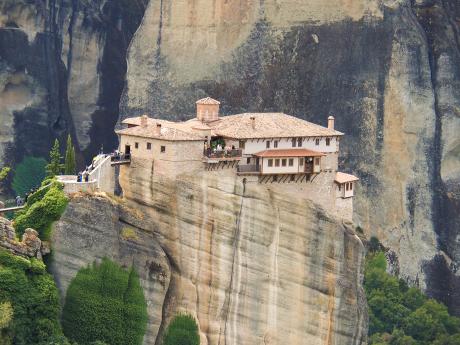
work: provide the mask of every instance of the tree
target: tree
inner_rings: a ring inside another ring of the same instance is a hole
[[[75,149],[73,145],[70,134],[69,133],[67,140],[66,151],[65,156],[64,171],[66,175],[74,175],[76,172],[75,150]]]
[[[55,141],[53,147],[50,152],[50,161],[48,165],[46,167],[46,171],[48,175],[48,177],[53,177],[60,174],[63,170],[64,166],[61,162],[60,148],[58,139],[55,139]]]
[[[16,194],[23,196],[32,189],[40,186],[41,182],[44,178],[46,173],[45,168],[47,163],[44,158],[38,157],[25,156],[21,162],[16,166],[12,183],[12,188]]]
[[[198,331],[198,327],[194,317],[190,315],[186,314],[179,314],[172,320],[167,329],[164,336],[163,345],[200,345],[200,339]]]
[[[91,266],[81,269],[71,282],[68,288],[62,315],[62,324],[64,332],[68,339],[82,345],[90,345],[96,341],[100,341],[112,345],[141,345],[146,330],[147,320],[147,307],[137,273],[133,268],[128,272],[112,261],[104,258],[100,264],[95,263]]]
[[[6,179],[11,170],[11,168],[7,167],[5,167],[0,170],[0,182]]]

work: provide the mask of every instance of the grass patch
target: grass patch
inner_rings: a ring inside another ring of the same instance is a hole
[[[121,232],[121,237],[125,240],[129,240],[138,241],[139,239],[138,235],[137,234],[133,228],[128,227],[124,227]]]

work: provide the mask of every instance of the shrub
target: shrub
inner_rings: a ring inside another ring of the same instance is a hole
[[[146,304],[137,274],[133,268],[128,272],[115,263],[107,259],[103,259],[101,263],[81,269],[71,283],[67,292],[62,318],[62,323],[65,335],[71,340],[77,342],[81,345],[88,345],[97,341],[101,341],[111,345],[141,345],[146,328],[147,318]]]
[[[49,340],[62,335],[58,319],[59,311],[59,302],[57,289],[51,276],[45,270],[39,271],[30,269],[37,264],[26,259],[17,257],[5,250],[0,250],[0,303],[10,303],[12,307],[14,316],[10,323],[8,329],[13,341],[14,345],[48,344]]]
[[[64,193],[60,184],[55,183],[50,186],[42,188],[29,197],[26,209],[16,215],[14,222],[14,226],[18,235],[22,235],[27,228],[31,228],[36,229],[42,239],[49,240],[52,222],[59,220],[67,205],[68,199]]]
[[[164,336],[163,345],[200,345],[200,339],[198,331],[198,327],[195,320],[193,316],[185,314],[178,315],[172,320],[167,329]]]
[[[47,163],[46,160],[40,157],[34,157],[26,156],[16,167],[12,184],[12,188],[17,195],[23,196],[32,189],[40,186],[41,182],[45,176],[45,167]]]
[[[371,345],[386,344],[395,345],[402,344],[412,345],[445,344],[449,344],[460,338],[460,319],[449,315],[446,307],[439,303],[426,297],[417,288],[409,288],[405,282],[386,273],[386,260],[383,252],[376,252],[369,255],[366,261],[364,286],[369,306],[369,335]]]

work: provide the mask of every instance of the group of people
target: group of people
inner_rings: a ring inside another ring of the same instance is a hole
[[[222,153],[228,155],[229,155],[236,149],[234,145],[230,146],[225,146],[225,148],[219,143],[214,147],[216,148],[212,148],[212,145],[209,145],[206,141],[204,144],[204,150],[206,154],[208,157],[213,153],[221,154]]]
[[[24,199],[20,196],[18,195],[15,200],[16,200],[16,206],[18,207],[22,206],[26,204],[29,197],[31,195],[38,191],[38,188],[31,188],[30,191],[25,193],[25,195]]]

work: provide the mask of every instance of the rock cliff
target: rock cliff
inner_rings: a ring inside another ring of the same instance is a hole
[[[55,137],[64,137],[68,132],[72,135],[78,150],[88,158],[102,146],[109,148],[116,146],[116,138],[112,129],[118,117],[118,104],[124,81],[126,69],[125,53],[132,36],[142,17],[145,4],[144,0],[114,0],[110,1],[64,0],[36,1],[16,0],[0,0],[0,124],[0,165],[20,160],[25,155],[46,156]]]
[[[454,0],[397,0],[349,1],[295,0],[233,1],[213,0],[179,1],[149,1],[144,18],[132,41],[129,51],[127,81],[121,101],[121,117],[137,115],[146,112],[159,117],[179,119],[194,113],[194,99],[209,95],[222,101],[223,114],[247,111],[282,111],[322,124],[330,113],[336,116],[336,127],[347,134],[342,143],[341,169],[357,174],[361,180],[355,207],[355,221],[370,235],[377,235],[396,255],[401,276],[446,303],[454,313],[460,313],[459,278],[456,267],[460,264],[459,221],[460,201],[458,186],[460,180],[459,141],[460,63],[459,42],[460,4]]]
[[[197,317],[202,344],[305,344],[365,344],[367,331],[367,310],[362,285],[364,249],[350,225],[343,224],[307,199],[255,184],[243,184],[241,180],[216,176],[186,178],[176,181],[157,178],[146,172],[145,167],[139,166],[130,174],[122,173],[121,181],[126,199],[120,203],[101,197],[79,196],[73,198],[62,218],[55,226],[53,237],[54,264],[53,271],[62,295],[78,269],[95,259],[107,256],[127,266],[133,263],[139,272],[149,307],[149,331],[144,344],[160,344],[165,326],[177,312],[186,311]],[[127,182],[135,180],[136,184],[129,188]]]

